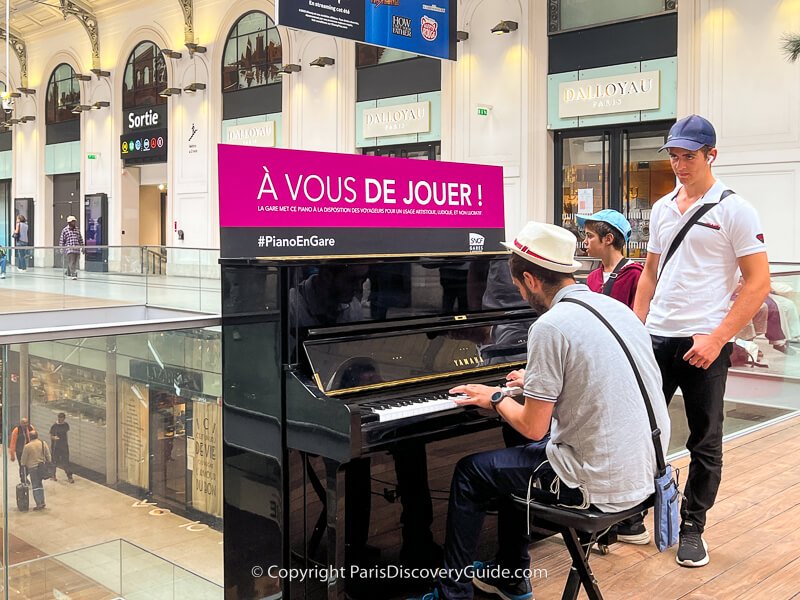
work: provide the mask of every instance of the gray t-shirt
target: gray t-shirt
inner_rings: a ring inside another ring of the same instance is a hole
[[[655,456],[645,404],[631,367],[620,345],[602,322],[584,307],[569,303],[559,303],[565,297],[574,297],[596,308],[622,337],[634,358],[649,394],[665,454],[670,436],[670,425],[659,369],[652,351],[651,339],[644,326],[627,306],[609,297],[591,292],[587,286],[577,284],[563,288],[556,294],[551,308],[534,323],[529,330],[528,357],[524,386],[524,396],[555,403],[547,454],[555,472],[567,486],[584,489],[590,503],[607,512],[615,512],[635,506],[654,493]]]

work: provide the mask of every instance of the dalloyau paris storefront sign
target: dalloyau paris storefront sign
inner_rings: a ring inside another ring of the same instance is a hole
[[[421,102],[367,109],[363,111],[363,138],[369,138],[410,134],[426,133],[430,132],[431,126],[430,101]]]
[[[658,109],[660,102],[660,71],[652,71],[561,83],[559,87],[559,118],[567,118],[644,110]]]
[[[503,250],[499,242],[504,239],[503,168],[490,166],[227,145],[219,145],[221,257],[227,258],[483,252]]]

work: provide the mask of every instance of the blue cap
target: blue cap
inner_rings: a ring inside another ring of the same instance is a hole
[[[612,209],[604,209],[588,216],[577,215],[576,219],[582,227],[586,221],[604,222],[613,227],[621,233],[625,241],[629,240],[632,229],[628,220],[619,212]]]
[[[705,146],[716,147],[716,134],[713,126],[709,121],[702,117],[697,115],[691,115],[676,122],[671,128],[668,135],[666,143],[658,150],[661,151],[672,147],[683,148],[690,151],[695,151]]]

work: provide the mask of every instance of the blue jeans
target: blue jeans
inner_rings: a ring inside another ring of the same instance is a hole
[[[555,477],[547,458],[545,450],[548,438],[538,442],[471,455],[459,460],[452,479],[448,509],[444,555],[444,565],[448,577],[439,580],[440,597],[449,600],[471,600],[473,596],[472,583],[466,572],[458,579],[453,577],[457,571],[471,566],[474,561],[487,507],[500,502],[500,523],[498,529],[499,552],[497,559],[501,566],[512,571],[529,568],[530,562],[528,551],[529,541],[525,511],[505,504],[511,494],[525,497],[528,491],[529,481],[535,470],[542,483],[542,489],[532,488],[531,495],[543,502],[554,502],[557,498],[549,492],[550,484]],[[558,503],[569,505],[580,505],[583,501],[583,493],[562,485]]]
[[[43,465],[40,464],[33,468],[28,469],[30,477],[33,497],[37,507],[45,506],[45,498],[43,484],[42,473]]]
[[[17,249],[16,248],[17,265],[18,269],[25,270],[27,269],[27,250],[19,248],[24,248],[27,244],[23,242],[18,241],[16,245]]]
[[[5,275],[6,271],[7,263],[7,259],[6,255],[3,255],[0,259],[0,274],[1,274]]]

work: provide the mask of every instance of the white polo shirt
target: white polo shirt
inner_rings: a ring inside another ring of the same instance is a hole
[[[659,263],[660,278],[645,322],[650,334],[667,337],[689,337],[695,334],[708,334],[717,328],[728,313],[730,299],[738,283],[739,273],[737,260],[742,257],[767,251],[758,214],[752,205],[736,194],[729,195],[720,203],[720,196],[728,187],[718,180],[704,196],[696,202],[682,215],[678,209],[676,199],[680,186],[656,202],[651,213],[648,252],[660,254],[662,263],[674,237],[702,204],[714,203],[719,205],[705,214],[690,230],[663,271]]]

